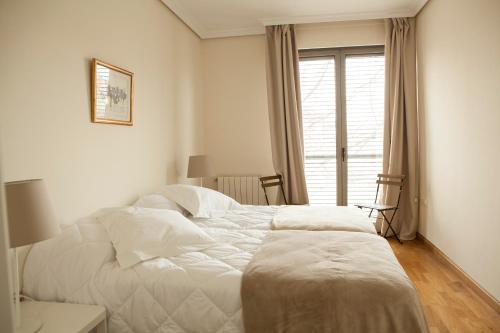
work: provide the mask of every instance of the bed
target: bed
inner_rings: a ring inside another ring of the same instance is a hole
[[[34,245],[26,260],[23,277],[23,294],[38,300],[104,305],[108,310],[108,332],[244,332],[242,313],[241,287],[243,274],[269,232],[273,218],[279,208],[272,206],[245,206],[238,209],[227,210],[217,217],[205,218],[190,218],[191,221],[216,240],[217,245],[204,250],[186,253],[170,258],[157,258],[145,261],[128,269],[121,269],[115,258],[115,250],[105,229],[93,215],[65,228],[62,234],[56,238]],[[418,320],[424,320],[416,293],[411,304],[388,304],[380,310],[389,322],[398,320],[398,316],[406,311],[405,305],[413,315],[417,310]],[[369,235],[385,243],[385,251],[391,266],[405,286],[414,292],[413,285],[397,261],[385,240],[375,235]],[[414,331],[426,332],[425,322]],[[391,308],[398,310],[391,315]]]

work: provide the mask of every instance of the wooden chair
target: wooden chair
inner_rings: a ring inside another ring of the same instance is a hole
[[[267,205],[269,205],[269,202],[266,190],[266,188],[271,187],[279,186],[281,188],[281,192],[283,196],[286,205],[288,205],[284,190],[282,176],[278,174],[273,176],[260,177],[259,179],[261,183],[262,188],[263,188]]]
[[[388,226],[383,236],[386,237],[389,229],[391,229],[399,243],[402,244],[402,243],[397,234],[393,228],[391,224],[399,208],[400,199],[403,188],[404,183],[405,175],[378,174],[376,184],[377,182],[377,187],[375,199],[373,204],[356,204],[355,206],[361,209],[366,208],[371,210],[369,216],[370,218],[374,210],[375,210],[381,214]],[[399,190],[397,202],[395,205],[385,205],[377,203],[380,185],[394,186],[398,186]],[[389,220],[384,212],[394,211],[390,219]]]

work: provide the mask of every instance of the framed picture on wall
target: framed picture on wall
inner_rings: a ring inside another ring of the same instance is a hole
[[[133,109],[133,73],[121,68],[106,63],[94,58],[92,62],[92,122],[97,123],[102,123],[126,125],[133,125],[132,115]]]

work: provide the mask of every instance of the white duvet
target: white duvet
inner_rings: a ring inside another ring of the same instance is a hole
[[[108,332],[243,332],[240,291],[242,272],[259,246],[268,230],[276,208],[261,206],[246,210],[228,211],[224,217],[207,219],[191,219],[196,224],[218,242],[217,246],[198,252],[186,253],[170,259],[160,258],[147,261],[127,269],[121,269],[115,259],[114,250],[104,227],[92,218],[85,219],[67,228],[56,238],[34,245],[26,261],[23,278],[23,294],[40,300],[104,305],[108,311]]]

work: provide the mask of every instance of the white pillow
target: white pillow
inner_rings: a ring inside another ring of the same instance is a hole
[[[191,213],[195,217],[209,218],[214,216],[217,212],[236,209],[242,209],[241,205],[233,199],[219,192],[210,189],[197,186],[181,184],[166,185],[161,192],[165,197],[175,202]]]
[[[132,206],[146,208],[164,209],[173,210],[177,211],[186,216],[189,213],[176,203],[173,201],[160,194],[151,194],[140,197]]]
[[[215,241],[201,229],[178,212],[173,210],[132,207],[118,209],[109,209],[97,218],[105,227],[116,251],[116,256],[121,268],[126,268],[143,261],[158,257],[172,257],[184,253],[202,250],[216,245]]]

